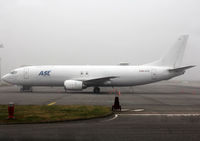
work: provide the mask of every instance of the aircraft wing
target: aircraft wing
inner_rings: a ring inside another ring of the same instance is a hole
[[[83,83],[89,86],[90,85],[96,85],[97,84],[98,85],[106,82],[112,79],[117,78],[117,76],[107,76],[109,77],[104,77],[90,78],[82,80],[81,81],[85,82]]]

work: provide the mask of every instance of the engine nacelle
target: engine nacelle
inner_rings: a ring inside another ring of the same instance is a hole
[[[66,90],[81,90],[87,87],[83,84],[83,82],[82,81],[72,80],[67,80],[65,81],[64,82],[64,86]]]

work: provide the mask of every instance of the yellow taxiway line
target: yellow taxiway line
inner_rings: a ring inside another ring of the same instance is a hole
[[[47,105],[50,106],[56,104],[56,102],[52,102]]]

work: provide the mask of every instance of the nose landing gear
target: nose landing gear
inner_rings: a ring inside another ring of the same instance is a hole
[[[24,92],[24,91],[28,92],[32,92],[33,91],[32,86],[23,86],[20,88],[20,92]]]

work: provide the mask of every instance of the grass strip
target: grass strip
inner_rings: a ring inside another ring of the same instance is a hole
[[[103,106],[89,106],[73,105],[69,106],[63,105],[54,105],[50,106],[44,105],[41,106],[37,105],[15,105],[15,119],[8,119],[8,106],[6,105],[0,105],[0,124],[8,124],[27,123],[43,123],[52,122],[65,121],[78,120],[89,119],[94,118],[107,116],[111,114],[112,114],[111,108]]]

